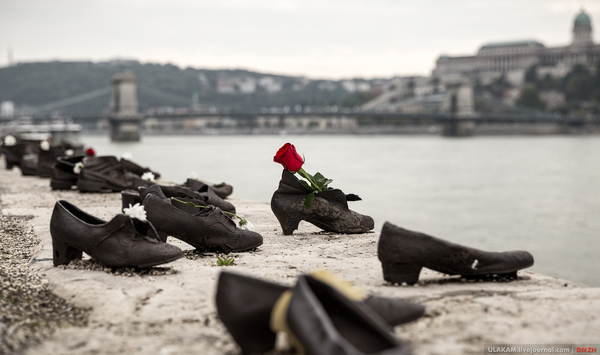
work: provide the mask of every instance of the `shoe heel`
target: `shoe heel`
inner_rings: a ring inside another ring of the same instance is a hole
[[[286,218],[279,218],[278,216],[278,219],[282,228],[284,236],[285,235],[292,235],[294,231],[294,230],[298,229],[298,226],[301,220],[302,219]]]
[[[68,264],[72,260],[82,260],[82,251],[70,246],[63,242],[55,239],[51,242],[53,243],[53,260],[54,266],[64,265]]]
[[[391,263],[382,263],[383,275],[385,280],[389,282],[401,284],[404,283],[411,284],[415,284],[418,280],[419,276],[422,266],[416,265],[403,264]]]
[[[157,231],[157,233],[161,241],[166,243],[167,242],[168,234],[165,232],[161,231]]]
[[[139,193],[137,191],[129,190],[125,190],[121,192],[122,204],[122,209],[130,207],[129,206],[129,205],[133,206],[137,203],[142,203]]]

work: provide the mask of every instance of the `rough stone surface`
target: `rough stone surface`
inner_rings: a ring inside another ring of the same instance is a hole
[[[227,254],[235,259],[235,265],[226,269],[292,286],[298,274],[318,269],[328,269],[373,293],[417,301],[428,307],[424,318],[395,330],[397,337],[411,346],[414,354],[483,354],[485,344],[600,344],[600,290],[526,271],[519,272],[517,279],[509,282],[475,282],[424,270],[419,283],[413,286],[391,285],[383,281],[381,267],[376,255],[379,234],[375,232],[359,235],[342,235],[320,232],[317,228],[302,222],[293,235],[284,236],[268,205],[230,197],[240,215],[252,222],[264,238],[264,244],[253,252]],[[239,349],[218,319],[215,309],[214,294],[219,270],[216,253],[194,253],[189,245],[172,238],[168,241],[186,250],[186,257],[169,264],[141,272],[133,268],[109,269],[89,259],[64,267],[52,267],[52,250],[49,222],[53,205],[57,199],[66,199],[91,214],[107,220],[120,212],[120,194],[81,194],[76,191],[51,191],[48,181],[34,177],[21,177],[18,171],[2,170],[0,174],[0,199],[3,217],[31,215],[33,219],[21,221],[26,228],[32,228],[40,241],[30,262],[28,272],[45,278],[49,290],[75,307],[91,309],[87,324],[57,328],[50,338],[28,349],[24,354],[239,354]]]
[[[46,338],[50,337],[57,328],[68,326],[86,326],[90,311],[70,306],[65,300],[58,297],[48,290],[48,283],[43,274],[32,271],[29,267],[29,263],[40,241],[30,228],[25,228],[23,222],[27,220],[29,216],[0,216],[0,354],[13,354],[33,345]]]

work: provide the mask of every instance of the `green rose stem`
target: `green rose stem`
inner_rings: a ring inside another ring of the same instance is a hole
[[[309,181],[313,187],[319,191],[323,191],[312,179],[310,176],[303,168],[299,168],[297,172]]]
[[[209,209],[212,207],[208,206],[197,205],[192,202],[188,202],[182,201],[174,197],[171,197],[172,200],[176,201],[189,206],[199,208]],[[224,213],[231,216],[236,217],[240,220],[239,225],[242,226],[247,225],[249,222],[238,215],[230,212],[225,211],[221,211]]]

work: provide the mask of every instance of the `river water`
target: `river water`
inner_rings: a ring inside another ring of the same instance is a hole
[[[454,242],[490,251],[527,250],[534,254],[535,264],[531,270],[593,286],[600,286],[600,136],[483,137],[453,138],[425,136],[148,136],[140,143],[112,143],[105,137],[84,136],[83,141],[96,149],[99,155],[120,155],[126,152],[131,153],[134,161],[162,172],[163,178],[182,183],[193,170],[201,179],[217,183],[224,181],[234,186],[234,195],[260,202],[269,202],[281,176],[282,166],[273,162],[273,156],[284,143],[291,142],[306,159],[304,169],[312,174],[319,172],[335,181],[330,185],[362,197],[363,201],[351,202],[351,208],[375,219],[377,232],[386,220],[405,228],[419,231]]]

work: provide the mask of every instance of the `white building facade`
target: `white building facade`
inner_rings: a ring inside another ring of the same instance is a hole
[[[502,75],[510,82],[515,85],[522,84],[525,71],[533,65],[538,65],[538,75],[564,76],[575,64],[582,64],[592,69],[600,59],[600,45],[594,43],[592,33],[592,24],[589,15],[583,10],[575,17],[572,34],[572,43],[568,46],[548,48],[538,41],[530,40],[487,44],[482,46],[475,56],[452,57],[445,55],[440,56],[437,61],[432,76],[439,78],[442,83],[452,81],[459,77],[463,77],[486,84]]]

